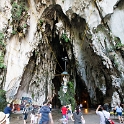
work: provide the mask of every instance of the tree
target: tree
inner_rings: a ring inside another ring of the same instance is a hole
[[[74,83],[72,82],[68,82],[67,84],[68,88],[66,93],[63,92],[63,86],[60,87],[60,91],[58,92],[60,101],[61,101],[61,105],[65,105],[63,104],[67,105],[71,104],[72,108],[72,110],[74,110],[75,104],[75,96]]]

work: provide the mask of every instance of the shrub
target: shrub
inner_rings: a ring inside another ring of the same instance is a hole
[[[7,103],[6,98],[6,94],[5,96],[6,92],[4,90],[0,89],[0,111],[4,111],[2,110],[6,107]]]

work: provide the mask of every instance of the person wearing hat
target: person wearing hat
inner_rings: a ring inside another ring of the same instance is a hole
[[[0,124],[6,124],[6,117],[5,113],[1,112],[0,113]]]
[[[39,124],[49,124],[49,122],[50,120],[51,123],[50,124],[51,124],[55,123],[53,121],[51,112],[47,102],[46,100],[44,103],[43,101],[43,105],[40,110],[40,116],[41,118]]]

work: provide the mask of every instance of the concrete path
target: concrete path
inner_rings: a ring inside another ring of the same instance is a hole
[[[83,115],[86,122],[86,124],[99,124],[99,116],[95,114],[95,110],[83,110]],[[12,114],[10,120],[10,124],[23,124],[23,116],[21,111],[17,111],[16,113]],[[54,124],[61,124],[60,120],[61,118],[61,114],[60,110],[53,110],[52,113],[54,121]],[[111,119],[114,120],[115,124],[120,124],[117,118],[118,117],[111,116]],[[30,116],[28,116],[27,124],[30,124]],[[73,124],[73,123],[70,119],[68,123],[69,124]]]

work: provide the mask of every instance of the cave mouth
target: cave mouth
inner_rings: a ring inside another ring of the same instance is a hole
[[[78,105],[82,104],[83,106],[83,108],[87,108],[91,107],[91,103],[89,93],[84,81],[80,78],[81,77],[77,75],[76,78],[76,82],[75,95],[75,99],[77,103],[77,105]]]
[[[75,103],[78,105],[82,104],[83,106],[83,108],[88,108],[92,107],[90,98],[89,93],[85,84],[80,78],[78,75],[76,79],[75,95]],[[54,76],[56,77],[52,80],[52,84],[53,82],[54,88],[53,87],[52,91],[54,95],[53,99],[52,100],[52,104],[53,108],[60,108],[61,106],[61,101],[60,103],[58,92],[60,89],[62,81],[62,77],[60,76]]]
[[[75,94],[75,103],[78,105],[82,104],[83,106],[83,108],[87,108],[92,107],[89,93],[86,85],[85,84],[85,83],[78,74],[77,76],[76,74],[76,79]],[[53,87],[52,92],[54,95],[52,102],[53,108],[59,108],[61,107],[61,103],[59,98],[58,91],[60,91],[60,87],[63,85],[61,85],[62,81],[62,77],[61,75],[62,71],[60,74],[56,75],[52,81]],[[59,58],[59,63],[60,63],[62,68],[64,68],[64,62],[60,59]],[[60,66],[58,65],[57,64],[56,69],[57,70],[56,74],[58,73],[58,69],[60,72]]]
[[[66,49],[66,45],[64,42],[63,44],[61,43],[59,38],[58,35],[55,34],[53,38],[52,36],[52,40],[51,45],[54,51],[58,51],[54,53],[56,53],[57,63],[56,62],[55,76],[52,80],[52,95],[53,93],[52,106],[54,108],[59,108],[61,107],[61,103],[59,98],[58,91],[60,91],[60,87],[63,85],[61,85],[62,81],[62,77],[61,74],[64,70],[65,72],[65,61],[64,61],[61,59],[65,57],[69,58],[68,57]],[[89,98],[89,93],[85,84],[85,83],[77,73],[75,79],[76,79],[75,94],[75,102],[77,105],[82,104],[83,106],[83,108],[87,108],[91,106],[90,97]],[[70,63],[72,64],[71,62],[67,61],[67,67],[69,70],[70,66],[71,68]],[[72,77],[74,76],[70,75],[71,78],[74,78]]]

